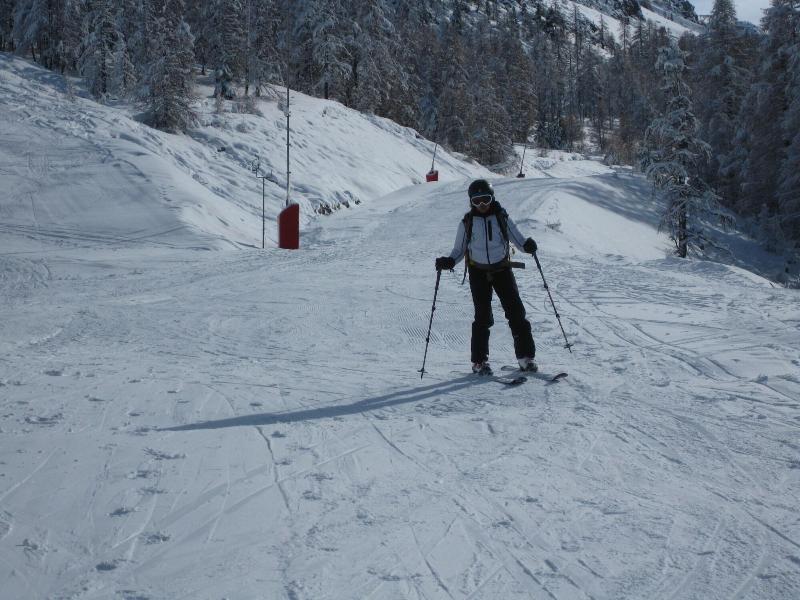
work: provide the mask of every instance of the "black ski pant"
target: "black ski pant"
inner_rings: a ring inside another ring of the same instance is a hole
[[[503,308],[513,336],[516,358],[535,357],[535,344],[532,336],[530,324],[526,318],[526,311],[520,297],[516,281],[511,268],[492,272],[470,267],[469,272],[470,285],[475,313],[472,329],[471,348],[471,359],[474,364],[488,360],[490,328],[494,323],[491,303],[493,290],[496,292]]]

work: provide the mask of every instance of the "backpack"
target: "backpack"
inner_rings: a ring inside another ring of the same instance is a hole
[[[466,278],[467,272],[470,261],[469,252],[469,243],[471,239],[473,220],[472,210],[464,215],[462,220],[465,230],[465,268],[462,280],[462,286]],[[498,204],[498,209],[496,216],[500,229],[502,235],[508,247],[507,256],[507,260],[510,259],[511,249],[507,227],[508,212]]]

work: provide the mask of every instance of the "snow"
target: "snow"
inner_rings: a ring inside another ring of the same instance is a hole
[[[676,38],[680,38],[683,34],[688,33],[698,34],[704,32],[704,27],[698,24],[687,20],[677,14],[671,13],[671,18],[643,7],[642,8],[642,14],[646,22],[651,20],[659,27],[664,27]]]
[[[605,33],[618,41],[620,37],[621,21],[595,8],[587,6],[573,0],[569,0],[564,5],[566,15],[571,16],[576,8],[582,16],[599,28],[602,20],[605,28]],[[645,22],[652,21],[659,27],[664,27],[677,38],[686,33],[697,33],[702,31],[702,26],[684,19],[679,15],[673,14],[671,19],[649,9],[642,7],[642,12]],[[630,27],[635,27],[637,22],[634,18],[630,23]]]
[[[411,166],[414,148],[426,145],[384,122],[363,117],[381,130],[355,140],[344,125],[326,140],[306,136],[297,182],[327,199],[347,188],[363,200],[329,216],[305,216],[299,252],[243,247],[261,227],[217,225],[214,217],[252,216],[257,182],[245,183],[236,159],[211,160],[217,138],[245,158],[256,137],[204,126],[190,138],[151,133],[116,110],[80,100],[65,102],[36,68],[3,56],[0,246],[0,570],[4,598],[140,599],[503,598],[618,598],[788,599],[800,596],[800,462],[799,291],[777,287],[744,266],[674,258],[657,226],[660,207],[640,175],[582,160],[553,159],[535,178],[493,178],[499,200],[540,246],[539,258],[574,352],[568,353],[534,263],[516,273],[534,331],[542,372],[569,371],[567,380],[549,385],[537,378],[512,389],[468,374],[471,301],[460,272],[442,274],[424,380],[419,375],[435,283],[434,258],[449,251],[465,204],[465,188],[480,168],[452,160],[439,184],[408,185],[430,165]],[[496,367],[514,362],[512,339],[497,305],[491,356]],[[323,118],[310,99],[293,110],[296,123]],[[346,170],[370,155],[384,168]],[[274,153],[261,145],[278,169],[281,141],[276,135]]]
[[[134,119],[136,111],[104,106],[82,96],[69,97],[62,77],[0,52],[0,99],[9,131],[0,153],[12,194],[2,208],[4,227],[22,231],[49,223],[49,235],[71,240],[73,231],[133,240],[146,230],[151,241],[181,228],[186,236],[170,236],[169,244],[198,244],[208,248],[261,245],[262,184],[251,171],[251,163],[259,156],[266,180],[267,241],[276,243],[275,219],[285,204],[286,120],[281,104],[274,99],[257,104],[263,116],[232,112],[231,102],[221,114],[216,111],[209,86],[201,86],[196,107],[199,123],[189,136],[176,136],[150,129]],[[421,181],[430,168],[434,145],[413,131],[381,118],[356,112],[338,103],[291,93],[292,161],[292,201],[299,204],[304,225],[318,212],[357,203]],[[438,149],[436,159],[440,180],[491,175],[488,170]],[[134,189],[138,192],[119,196],[118,189]],[[303,152],[312,144],[315,152]]]

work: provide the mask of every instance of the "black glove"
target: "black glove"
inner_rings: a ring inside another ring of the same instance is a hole
[[[451,257],[447,256],[443,256],[436,259],[435,264],[437,270],[452,270],[455,266],[455,260]]]
[[[532,254],[536,254],[538,247],[536,243],[532,238],[528,238],[525,242],[523,246],[523,250],[527,253]]]

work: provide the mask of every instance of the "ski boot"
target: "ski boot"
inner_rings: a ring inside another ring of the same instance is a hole
[[[472,372],[481,376],[493,374],[491,367],[488,361],[484,361],[480,362],[472,363]]]

